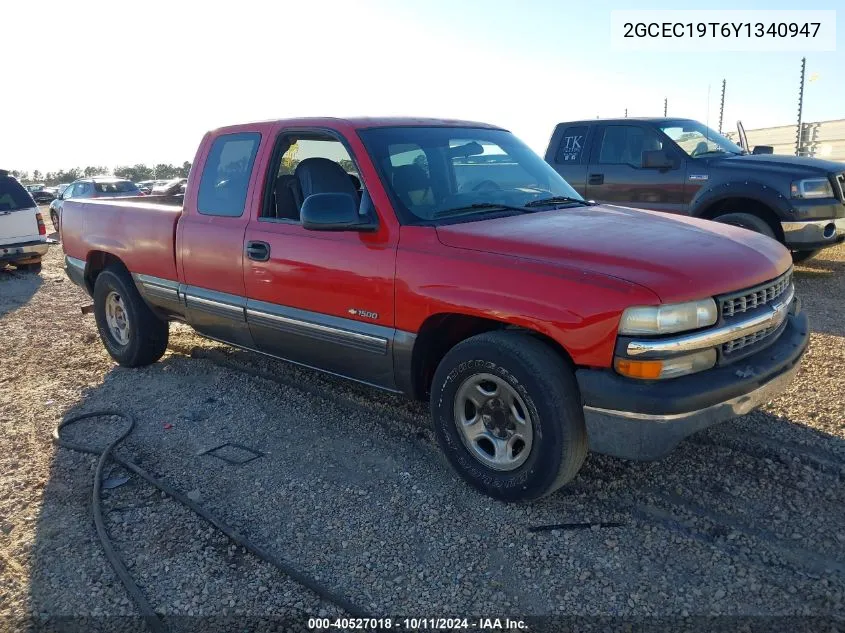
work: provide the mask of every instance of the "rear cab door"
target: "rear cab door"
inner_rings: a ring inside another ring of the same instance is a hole
[[[249,218],[248,207],[259,179],[254,173],[255,160],[268,142],[267,124],[232,126],[218,133],[208,133],[199,147],[191,177],[196,179],[196,184],[188,189],[184,199],[183,212],[177,226],[176,243],[176,264],[180,283],[164,290],[173,293],[185,304],[186,319],[200,334],[251,349],[254,345],[246,320],[246,302],[243,272],[244,255],[243,250],[244,231]]]
[[[38,208],[30,193],[13,177],[9,175],[0,175],[0,247],[6,246],[45,241],[45,237],[40,234],[37,215]]]
[[[677,213],[688,213],[688,197],[686,193],[686,157],[678,148],[652,126],[632,119],[624,122],[618,122],[596,125],[591,141],[590,162],[587,172],[586,197],[595,201],[632,207]],[[643,151],[664,150],[674,161],[674,166],[667,168],[647,168],[643,166]]]
[[[582,196],[586,196],[586,187],[589,151],[589,144],[592,139],[593,124],[583,123],[562,123],[557,125],[554,131],[547,150],[545,160]]]
[[[247,300],[247,321],[258,351],[389,389],[395,389],[393,366],[395,257],[400,227],[390,208],[375,209],[370,192],[380,184],[360,139],[350,125],[338,121],[281,123],[274,133],[272,153],[262,155],[265,162],[255,167],[263,176],[264,188],[253,193],[252,213],[244,236],[244,278]],[[347,193],[358,201],[359,211],[378,225],[375,231],[318,231],[305,229],[300,222],[300,209],[308,194]]]

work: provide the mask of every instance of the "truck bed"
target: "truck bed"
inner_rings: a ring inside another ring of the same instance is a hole
[[[177,223],[182,211],[181,198],[165,196],[139,196],[116,199],[84,200],[68,200],[62,205],[61,236],[66,255],[86,262],[91,252],[102,251],[119,257],[133,273],[149,274],[168,279],[176,280],[175,240]]]

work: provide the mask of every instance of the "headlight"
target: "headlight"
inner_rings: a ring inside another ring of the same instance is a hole
[[[690,374],[712,368],[715,364],[717,359],[716,349],[712,348],[695,353],[658,360],[635,360],[616,357],[614,363],[614,367],[618,373],[624,376],[641,379],[668,379]]]
[[[712,325],[718,320],[718,312],[716,304],[712,297],[704,300],[684,303],[655,306],[631,307],[624,311],[620,322],[619,333],[625,335],[657,335],[697,329]]]
[[[814,179],[807,179],[796,181],[791,184],[791,198],[827,198],[834,197],[833,189],[829,180],[825,178],[816,178]]]

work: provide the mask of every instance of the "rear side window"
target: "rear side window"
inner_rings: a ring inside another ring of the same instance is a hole
[[[198,198],[198,213],[206,215],[237,217],[243,214],[246,196],[253,165],[261,137],[259,133],[240,133],[219,136],[213,143],[201,177]]]
[[[576,165],[584,163],[584,154],[586,147],[587,126],[578,126],[566,128],[561,139],[555,160],[559,164]]]
[[[36,204],[28,192],[15,178],[4,176],[0,178],[0,211],[12,211],[22,209],[35,207]]]
[[[97,193],[120,193],[137,192],[137,187],[133,182],[127,181],[120,181],[116,182],[99,182],[93,184]]]

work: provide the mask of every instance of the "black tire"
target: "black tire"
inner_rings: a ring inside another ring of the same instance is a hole
[[[156,362],[164,353],[168,344],[169,324],[156,316],[141,297],[134,283],[125,271],[118,268],[108,268],[97,276],[93,293],[95,318],[100,337],[107,351],[118,364],[125,367],[135,367],[147,365]],[[112,291],[118,294],[124,304],[128,326],[128,342],[122,345],[109,329],[106,317],[106,299]]]
[[[744,213],[728,213],[716,217],[715,221],[741,227],[767,236],[773,239],[777,239],[774,231],[770,225],[763,219],[755,215]]]
[[[39,262],[34,262],[22,264],[16,264],[17,271],[25,272],[40,273],[42,269],[42,261],[37,261]]]
[[[794,263],[799,263],[810,259],[819,253],[823,249],[813,249],[815,250],[810,250],[792,251],[792,258]]]
[[[578,387],[573,372],[550,347],[526,333],[497,331],[477,335],[458,344],[447,353],[436,370],[431,389],[431,412],[438,443],[453,467],[467,482],[486,495],[505,501],[531,500],[550,494],[575,477],[587,454],[587,436]],[[495,470],[475,457],[463,440],[455,415],[455,403],[459,388],[468,378],[479,374],[490,374],[506,382],[522,400],[534,424],[534,440],[527,458],[519,467],[509,471]]]
[[[51,209],[50,213],[51,221],[54,228],[55,232],[59,232],[59,219],[57,213]]]

